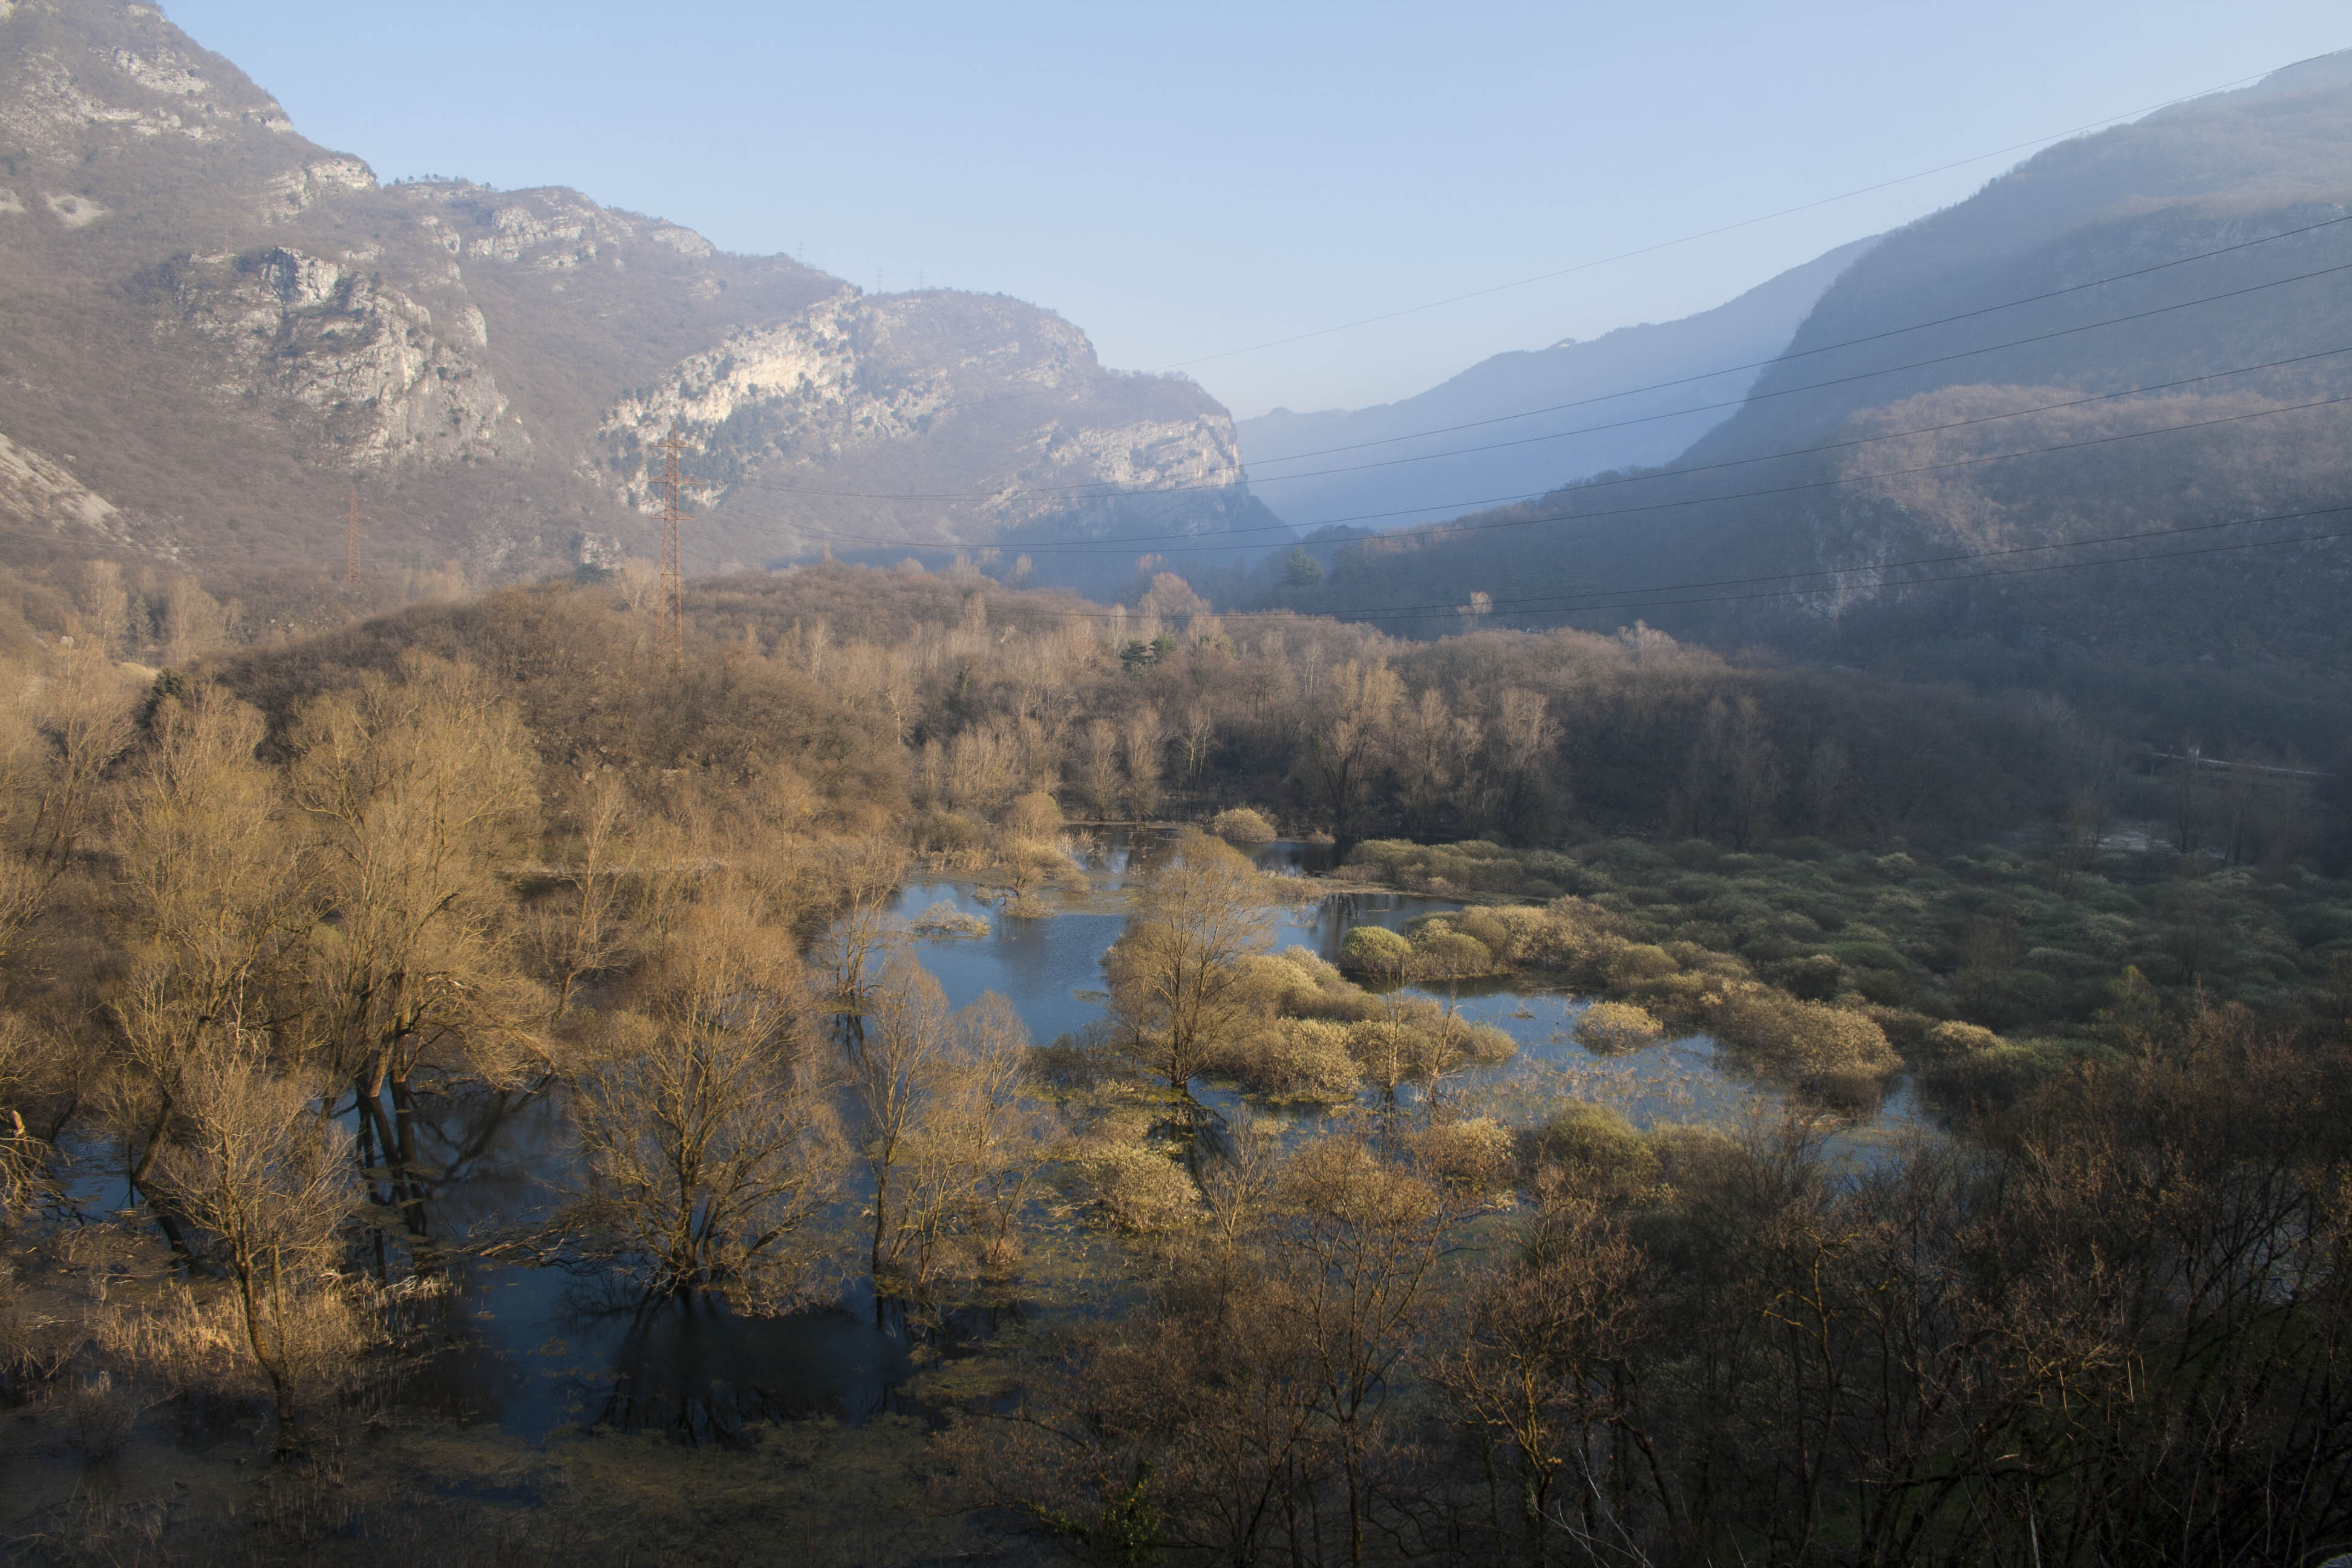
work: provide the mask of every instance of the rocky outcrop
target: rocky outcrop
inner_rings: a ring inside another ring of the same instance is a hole
[[[377,188],[377,178],[366,163],[355,158],[338,156],[316,159],[264,181],[264,215],[272,218],[288,217],[307,210],[322,200],[349,192],[372,191]]]
[[[23,447],[0,433],[0,514],[23,526],[51,532],[70,542],[119,545],[131,542],[117,508],[80,482],[68,468],[55,460]]]
[[[677,430],[706,483],[699,505],[774,516],[776,543],[979,543],[1054,517],[1094,533],[1078,520],[1105,500],[1172,491],[1194,499],[1179,521],[1206,531],[1220,525],[1244,481],[1231,418],[1189,383],[1105,372],[1084,333],[1059,317],[1013,300],[937,291],[871,298],[845,288],[789,321],[738,331],[614,403],[599,424],[604,471],[622,497],[643,513],[659,510],[652,447]],[[852,500],[886,508],[889,530],[828,536],[849,509],[824,504]],[[894,495],[866,476],[901,466],[914,471],[951,468],[954,489],[933,479]]]
[[[290,134],[292,124],[277,103],[243,82],[217,84],[205,73],[198,52],[151,7],[117,5],[101,21],[114,24],[94,37],[70,29],[43,29],[48,36],[18,51],[5,97],[0,97],[0,129],[35,157],[55,157],[85,152],[92,140],[118,143],[122,137],[217,143],[247,131]],[[0,19],[28,25],[37,14],[12,6]]]
[[[1206,531],[1230,525],[1248,504],[1230,418],[1192,383],[1107,372],[1077,327],[1024,301],[938,290],[877,298],[785,258],[730,256],[675,222],[608,208],[572,190],[496,191],[458,180],[381,184],[368,163],[297,135],[275,100],[145,6],[120,0],[0,1],[0,138],[12,156],[0,207],[0,422],[21,448],[83,453],[78,474],[121,543],[228,570],[275,555],[340,574],[344,491],[358,479],[373,521],[369,546],[403,562],[454,560],[478,582],[651,552],[648,447],[675,426],[686,433],[699,491],[689,566],[775,561],[805,552],[966,548],[1017,538]],[[39,502],[44,516],[78,516],[58,490]]]
[[[265,387],[316,416],[317,438],[353,469],[498,459],[528,447],[527,436],[500,429],[509,407],[493,377],[475,356],[488,342],[483,316],[470,302],[457,310],[454,334],[437,333],[430,310],[368,268],[363,255],[334,261],[286,247],[276,247],[224,262],[191,258],[175,279],[188,331],[215,348],[224,362],[223,392],[244,398]]]

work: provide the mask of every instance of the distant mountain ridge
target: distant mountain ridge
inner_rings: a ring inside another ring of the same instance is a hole
[[[1297,528],[1356,520],[1379,529],[1454,516],[1473,506],[1547,490],[1600,471],[1667,462],[1730,416],[1763,366],[1781,352],[1821,295],[1874,240],[1850,243],[1749,289],[1723,305],[1673,321],[1621,328],[1595,339],[1492,356],[1425,392],[1382,406],[1300,414],[1283,409],[1237,423],[1237,432],[1254,485],[1270,510]],[[1562,403],[1577,405],[1519,417]]]
[[[1322,586],[1275,596],[1297,608],[1351,614],[1491,594],[1502,623],[1615,628],[1639,620],[1729,647],[1768,643],[1807,657],[1905,661],[1916,672],[2034,685],[2075,669],[2080,691],[2159,684],[2183,664],[2247,674],[2235,697],[2216,702],[2210,734],[2231,733],[2303,670],[2326,682],[2352,676],[2342,608],[2352,584],[2352,545],[2336,509],[2352,504],[2352,50],[2048,149],[1953,206],[1889,234],[1839,273],[1738,411],[1662,468],[1569,486],[1526,505],[1480,512],[1347,548]]]
[[[478,582],[651,552],[656,501],[646,482],[649,444],[677,427],[700,490],[687,545],[689,570],[815,552],[947,552],[1030,539],[1209,532],[1265,519],[1246,494],[1232,420],[1191,381],[1107,371],[1078,328],[1024,301],[938,289],[877,297],[787,258],[726,256],[685,226],[603,206],[568,188],[505,193],[458,181],[380,184],[364,162],[304,141],[275,100],[146,5],[115,0],[0,2],[0,555],[26,562],[100,551],[216,575],[340,578],[347,490],[362,490],[370,573],[451,560]]]

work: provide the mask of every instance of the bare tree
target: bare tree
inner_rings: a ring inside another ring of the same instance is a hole
[[[1415,833],[1433,833],[1447,806],[1460,798],[1470,762],[1477,753],[1482,737],[1475,720],[1453,714],[1437,687],[1425,688],[1414,703],[1400,706],[1393,738],[1393,757],[1407,821]]]
[[[552,991],[551,1016],[560,1021],[569,1010],[574,989],[583,978],[614,965],[623,954],[625,939],[624,881],[629,870],[625,825],[628,804],[626,788],[616,774],[604,771],[581,781],[563,816],[573,834],[571,860],[558,870],[559,889],[530,910],[524,926],[524,946]]]
[[[289,993],[310,910],[297,842],[289,833],[279,780],[255,754],[265,731],[260,714],[208,685],[188,700],[159,702],[152,715],[153,743],[142,752],[115,803],[113,834],[120,871],[110,924],[128,961],[109,1004],[123,1046],[112,1115],[131,1187],[152,1204],[167,1237],[184,1251],[185,1239],[152,1176],[195,1081],[229,1044],[264,1035],[294,1001]]]
[[[110,658],[121,658],[131,632],[130,602],[119,563],[99,558],[83,563],[78,602],[84,634],[95,641],[98,650]]]
[[[1440,1187],[1380,1159],[1360,1141],[1338,1136],[1311,1144],[1290,1161],[1285,1183],[1293,1221],[1278,1243],[1269,1249],[1268,1266],[1296,1306],[1315,1370],[1321,1416],[1331,1427],[1348,1515],[1348,1562],[1363,1563],[1370,1512],[1370,1469],[1382,1441],[1388,1400],[1422,1330],[1424,1296],[1455,1215]]]
[[[1118,736],[1116,729],[1105,720],[1090,720],[1079,737],[1075,782],[1079,795],[1087,803],[1097,820],[1108,820],[1118,815],[1119,787],[1117,763]]]
[[[272,1390],[281,1450],[295,1438],[297,1384],[330,1347],[319,1319],[335,1314],[331,1279],[342,1255],[341,1229],[358,1208],[360,1194],[346,1137],[317,1108],[323,1085],[271,1070],[252,1039],[240,1037],[208,1047],[202,1069],[186,1077],[175,1137],[156,1172],[172,1206],[194,1228],[202,1253],[235,1285],[248,1348]]]
[[[1186,705],[1180,737],[1184,761],[1184,782],[1188,788],[1196,784],[1202,766],[1208,759],[1216,739],[1217,715],[1215,707],[1206,698],[1197,698]]]
[[[1127,929],[1103,961],[1110,982],[1112,1045],[1130,1066],[1159,1084],[1186,1149],[1192,1150],[1200,1111],[1190,1087],[1230,1034],[1249,1016],[1255,1005],[1242,973],[1242,959],[1264,950],[1270,941],[1269,892],[1251,863],[1228,846],[1197,832],[1186,832],[1144,879]]]
[[[574,1111],[584,1184],[561,1215],[562,1251],[625,1268],[658,1295],[709,1289],[756,1304],[793,1300],[806,1286],[810,1262],[803,1238],[837,1187],[841,1142],[822,1060],[807,1028],[810,1009],[789,927],[774,918],[740,878],[714,876],[632,978],[628,1011],[613,1014],[608,1029],[588,1045],[575,1072]]]
[[[34,743],[20,754],[22,789],[16,793],[19,842],[43,886],[63,876],[97,817],[104,773],[133,740],[133,688],[95,646],[61,650],[48,659],[24,713],[32,722]]]
[[[903,930],[892,908],[907,867],[906,850],[896,845],[870,839],[841,839],[826,844],[817,855],[814,869],[820,895],[835,901],[837,910],[814,948],[815,960],[827,975],[830,1005],[855,1024],[866,1008],[872,988],[903,940]]]
[[[1359,815],[1388,742],[1388,728],[1402,700],[1402,681],[1384,660],[1349,660],[1335,672],[1329,694],[1313,725],[1299,763],[1311,795],[1331,822],[1333,836],[1345,844],[1355,838]]]
[[[1512,686],[1500,692],[1492,720],[1486,729],[1488,743],[1484,791],[1488,816],[1508,835],[1524,837],[1532,833],[1553,800],[1561,726],[1549,713],[1548,701],[1540,693]]]
[[[903,955],[893,962],[873,991],[862,1037],[850,1047],[849,1073],[861,1104],[860,1150],[874,1184],[869,1263],[877,1281],[895,1265],[906,1237],[903,1218],[893,1212],[893,1182],[909,1144],[923,1125],[939,1089],[950,1047],[950,1012],[938,982],[911,959]]]
[[[1121,750],[1128,777],[1127,800],[1129,815],[1137,821],[1146,820],[1155,813],[1159,805],[1163,763],[1162,752],[1166,740],[1159,710],[1147,703],[1129,714],[1121,734]]]
[[[1550,1562],[1549,1540],[1557,1531],[1589,1559],[1639,1561],[1632,1502],[1639,1449],[1651,1447],[1633,1402],[1629,1363],[1642,1335],[1641,1255],[1605,1212],[1588,1197],[1562,1194],[1549,1202],[1517,1258],[1486,1274],[1470,1300],[1461,1340],[1433,1365],[1434,1379],[1453,1398],[1464,1421],[1488,1439],[1515,1492],[1528,1562]]]
[[[897,1145],[898,1268],[919,1287],[930,1279],[954,1247],[965,1247],[982,1278],[1004,1278],[1022,1257],[1018,1224],[1031,1196],[1050,1136],[1052,1121],[1024,1090],[1030,1036],[1007,999],[992,992],[948,1020],[946,1049],[931,1058],[919,1116]]]
[[[416,1150],[413,1078],[432,1058],[508,1072],[516,1048],[530,1050],[548,1007],[521,974],[509,945],[508,900],[492,869],[536,811],[535,764],[513,707],[470,668],[411,656],[397,681],[371,673],[355,690],[320,698],[304,710],[295,731],[290,793],[318,837],[316,884],[331,917],[312,951],[317,1023],[331,1064],[354,1088],[357,1106],[387,1153],[412,1238],[425,1236],[424,1184]]]
[[[1731,704],[1717,697],[1708,705],[1686,766],[1687,798],[1702,826],[1719,835],[1736,849],[1747,849],[1769,826],[1780,801],[1785,780],[1760,708],[1752,697],[1741,695]]]

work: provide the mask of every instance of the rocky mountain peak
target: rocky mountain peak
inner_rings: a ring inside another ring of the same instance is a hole
[[[382,563],[452,561],[474,581],[563,569],[590,553],[651,553],[646,448],[675,427],[688,438],[702,491],[689,564],[777,561],[803,552],[961,548],[1030,538],[1217,531],[1253,512],[1227,414],[1190,381],[1108,372],[1078,327],[1023,300],[937,289],[876,297],[785,258],[729,256],[681,224],[605,206],[567,187],[505,192],[462,181],[380,181],[364,160],[305,141],[269,94],[146,6],[116,0],[0,0],[0,504],[17,552],[146,552],[222,575],[340,578],[344,492],[362,483]]]

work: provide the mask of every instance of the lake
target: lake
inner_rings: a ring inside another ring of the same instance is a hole
[[[846,1274],[839,1305],[753,1319],[704,1298],[648,1305],[602,1282],[556,1270],[465,1262],[438,1310],[446,1347],[415,1382],[410,1397],[445,1415],[534,1437],[579,1423],[671,1429],[694,1441],[728,1441],[749,1421],[815,1413],[854,1422],[901,1405],[903,1388],[923,1361],[968,1353],[1008,1321],[1041,1321],[1118,1306],[1114,1244],[1067,1225],[1050,1231],[1022,1294],[989,1306],[931,1317],[876,1298],[862,1275]],[[1574,1099],[1610,1104],[1643,1128],[1667,1122],[1727,1122],[1779,1110],[1781,1094],[1731,1065],[1704,1036],[1598,1057],[1573,1041],[1574,1022],[1590,999],[1540,987],[1485,984],[1432,994],[1471,1021],[1503,1028],[1520,1047],[1515,1059],[1460,1074],[1445,1089],[1467,1109],[1524,1125]],[[1101,958],[1124,927],[1126,887],[1164,840],[1114,832],[1084,842],[1088,891],[1044,895],[1055,912],[1045,919],[1005,918],[971,879],[922,875],[905,885],[897,911],[909,921],[941,904],[988,921],[987,936],[918,939],[914,950],[957,1007],[995,990],[1013,1003],[1040,1044],[1103,1016]],[[538,1175],[564,1146],[563,1114],[555,1100],[474,1097],[439,1103],[440,1154],[450,1174],[434,1207],[435,1230],[448,1236],[545,1206]],[[1284,905],[1276,918],[1276,949],[1300,944],[1331,960],[1347,929],[1370,922],[1400,929],[1418,915],[1459,906],[1443,900],[1361,892]],[[1906,1086],[1874,1113],[1832,1132],[1832,1146],[1863,1161],[1923,1124]],[[1262,869],[1289,876],[1328,869],[1328,847],[1277,842],[1254,851]],[[1202,1083],[1201,1099],[1230,1116],[1246,1103],[1233,1088]],[[1269,1110],[1302,1134],[1327,1114],[1319,1110]]]

